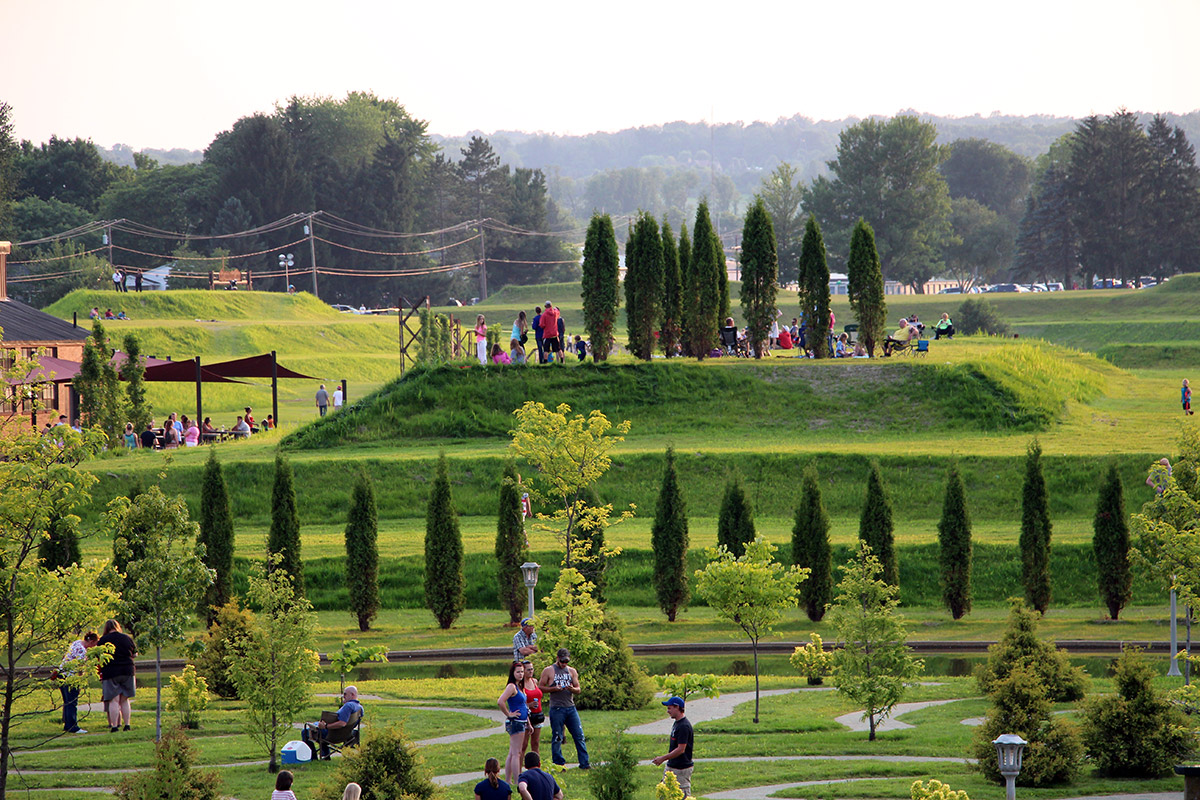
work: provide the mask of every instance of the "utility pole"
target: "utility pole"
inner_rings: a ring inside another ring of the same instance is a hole
[[[313,292],[314,296],[319,298],[317,280],[317,270],[315,256],[315,249],[313,221],[315,214],[311,211],[308,216],[308,222],[305,228],[305,232],[308,236],[310,248],[310,261],[312,270],[313,288]]]
[[[486,228],[481,220],[480,227],[480,250],[481,254],[480,259],[480,300],[487,300],[488,294],[486,264]]]
[[[108,258],[111,270],[115,271],[115,268],[113,256],[113,247],[112,230],[111,225],[106,225],[105,232],[104,241],[108,249]]]

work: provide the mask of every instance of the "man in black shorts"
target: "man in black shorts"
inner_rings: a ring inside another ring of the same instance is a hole
[[[563,359],[563,344],[559,332],[559,322],[560,316],[558,310],[552,306],[551,302],[547,301],[540,318],[540,322],[543,332],[543,345],[548,361],[554,362],[557,353],[557,361],[561,363]]]

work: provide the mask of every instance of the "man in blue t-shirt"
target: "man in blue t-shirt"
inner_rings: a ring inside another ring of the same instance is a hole
[[[363,715],[364,709],[358,701],[358,693],[355,686],[347,686],[343,693],[343,704],[336,714],[337,719],[328,723],[323,719],[315,723],[307,723],[302,732],[302,739],[312,749],[314,758],[318,758],[318,742],[319,744],[319,758],[329,761],[330,755],[328,740],[330,731],[345,727],[353,722],[356,713],[359,721]]]
[[[531,325],[534,331],[539,364],[545,363],[545,357],[543,339],[543,331],[541,327],[541,308],[539,307],[534,309],[535,313],[532,319]]]
[[[530,751],[524,755],[524,765],[526,770],[519,775],[517,784],[522,800],[562,800],[564,794],[553,777],[540,768],[540,755],[536,752]]]

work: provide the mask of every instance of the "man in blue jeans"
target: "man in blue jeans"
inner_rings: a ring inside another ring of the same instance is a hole
[[[566,763],[562,753],[562,744],[564,740],[564,727],[569,732],[576,747],[579,769],[588,770],[590,766],[585,740],[575,703],[575,696],[581,692],[577,670],[569,666],[571,652],[566,648],[559,648],[556,662],[543,671],[539,680],[539,686],[549,697],[549,715],[552,732],[552,762],[559,766]]]

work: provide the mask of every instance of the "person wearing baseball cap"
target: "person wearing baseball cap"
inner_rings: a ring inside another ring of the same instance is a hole
[[[581,692],[578,671],[569,665],[572,656],[566,647],[557,649],[556,661],[544,669],[539,678],[539,686],[549,697],[549,716],[552,734],[551,754],[553,763],[561,766],[566,764],[562,751],[564,739],[564,729],[569,732],[576,748],[579,769],[586,770],[591,768],[584,735],[574,699]]]
[[[662,703],[666,708],[668,714],[674,721],[669,740],[669,752],[653,759],[654,765],[664,765],[664,777],[667,772],[674,773],[686,798],[692,795],[691,780],[693,769],[693,727],[685,715],[685,701],[677,696],[673,696]]]
[[[520,630],[513,636],[513,662],[522,662],[541,649],[537,645],[537,636],[534,626],[534,618],[526,617],[520,621]]]

